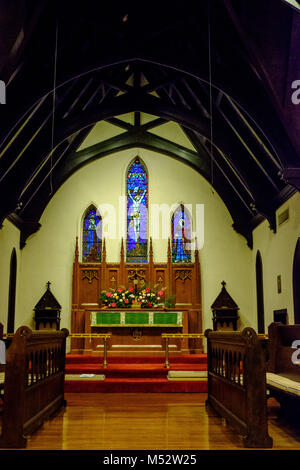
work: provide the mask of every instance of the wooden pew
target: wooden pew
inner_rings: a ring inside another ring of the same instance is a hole
[[[271,323],[268,329],[268,341],[269,357],[267,375],[267,387],[270,393],[270,397],[274,397],[281,405],[282,411],[287,417],[294,419],[299,420],[300,416],[300,348],[297,353],[297,346],[296,341],[300,347],[300,324],[292,325],[284,325],[280,323]]]
[[[47,419],[55,412],[66,404],[64,397],[64,387],[66,340],[69,331],[65,329],[60,331],[50,330],[44,330],[34,331],[22,325],[12,337],[12,341],[6,352],[6,357],[2,425],[2,434],[0,438],[0,448],[21,448],[26,446],[27,436],[32,433]]]
[[[243,445],[248,448],[272,448],[273,440],[268,434],[266,380],[266,339],[260,336],[251,328],[246,328],[242,331],[218,331],[206,330],[205,335],[207,339],[208,381],[208,395],[207,404],[234,426],[243,437]]]

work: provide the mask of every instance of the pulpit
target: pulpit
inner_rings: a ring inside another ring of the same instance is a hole
[[[224,281],[220,284],[222,284],[222,288],[220,293],[212,305],[211,308],[213,312],[213,328],[215,331],[220,329],[237,330],[238,312],[239,308],[238,306],[229,294],[226,289],[226,282]]]

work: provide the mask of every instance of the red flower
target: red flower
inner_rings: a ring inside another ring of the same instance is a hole
[[[112,302],[111,305],[112,307],[116,307],[116,303],[114,302]]]
[[[107,292],[106,295],[107,297],[111,297],[111,292]]]
[[[148,307],[152,307],[152,305],[149,301],[147,304]]]
[[[164,292],[161,290],[159,292],[158,290],[158,295],[161,296],[162,296]]]
[[[134,290],[133,287],[131,287],[128,289],[131,294]]]
[[[123,289],[122,288],[118,288],[117,290],[120,294],[121,293]]]
[[[132,305],[134,302],[134,300],[132,300]]]
[[[124,302],[127,304],[129,303],[129,300],[127,299],[126,298]]]
[[[146,288],[145,291],[147,293],[151,292],[150,291],[150,288]]]

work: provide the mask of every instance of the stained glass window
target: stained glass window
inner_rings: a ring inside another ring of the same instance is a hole
[[[146,167],[139,157],[136,157],[131,164],[127,173],[127,262],[132,262],[143,263],[147,262],[147,251],[148,211],[148,177]]]
[[[90,206],[86,211],[83,222],[82,252],[82,262],[101,262],[102,235],[102,221],[101,217],[94,206]]]
[[[190,248],[191,238],[191,221],[190,216],[183,204],[180,204],[173,214],[171,223],[172,227],[172,260],[174,263],[191,262],[191,252]]]

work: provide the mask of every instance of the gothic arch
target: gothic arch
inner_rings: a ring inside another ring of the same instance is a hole
[[[297,241],[294,255],[293,268],[293,290],[294,310],[294,320],[295,324],[300,324],[300,236]]]
[[[257,306],[257,325],[258,333],[265,333],[264,307],[264,300],[263,277],[263,268],[262,259],[261,255],[259,251],[257,251],[256,260],[256,284]]]
[[[13,333],[15,325],[15,313],[16,293],[16,289],[17,267],[17,257],[15,248],[14,247],[11,254],[10,262],[10,266],[9,289],[8,307],[7,330],[8,333]]]
[[[81,243],[82,255],[82,262],[100,262],[102,254],[102,219],[101,215],[94,204],[90,204],[88,208],[84,212],[82,220],[82,239]]]

